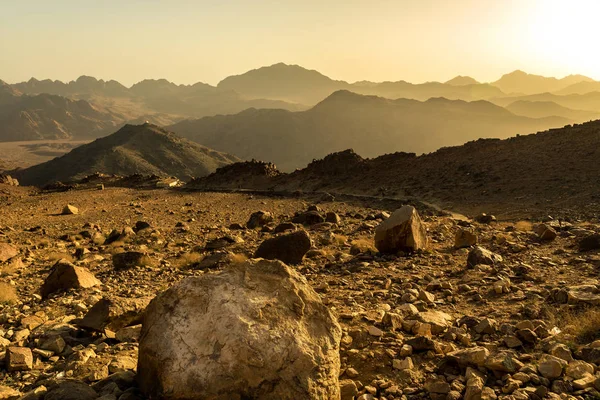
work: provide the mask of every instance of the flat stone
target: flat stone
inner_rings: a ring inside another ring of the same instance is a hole
[[[6,351],[5,361],[6,363],[6,368],[9,372],[20,371],[30,371],[33,367],[33,355],[31,349],[23,347],[9,347]]]

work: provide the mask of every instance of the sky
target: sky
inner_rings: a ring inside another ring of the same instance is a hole
[[[202,82],[215,84],[225,77],[263,66],[283,62],[317,70],[331,78],[349,81],[445,81],[457,75],[469,75],[480,81],[495,81],[503,74],[519,69],[536,74],[559,77],[577,73],[600,79],[600,54],[597,50],[597,17],[600,13],[600,1],[596,0],[212,0],[25,0],[0,0],[0,79],[13,84],[31,78],[70,81],[81,75],[90,75],[100,79],[115,79],[128,86],[145,78],[164,78],[179,84]]]

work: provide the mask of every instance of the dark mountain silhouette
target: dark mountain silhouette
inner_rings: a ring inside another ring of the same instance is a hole
[[[459,75],[452,79],[445,82],[445,84],[457,86],[471,85],[475,84],[479,84],[479,82],[473,78],[468,76],[461,76]]]
[[[237,157],[216,151],[189,141],[154,125],[146,124],[142,125],[127,125],[113,134],[76,148],[64,155],[47,162],[13,173],[25,185],[43,185],[56,181],[67,182],[77,180],[97,172],[116,175],[149,174],[161,176],[173,176],[183,179],[206,175],[225,165],[239,160]]]
[[[191,183],[189,187],[204,188],[242,188],[263,190],[343,193],[420,199],[457,211],[502,213],[506,218],[524,211],[531,215],[559,217],[563,214],[576,219],[581,213],[598,211],[600,168],[594,168],[600,155],[600,120],[589,123],[504,139],[479,139],[460,146],[443,148],[433,153],[418,156],[411,153],[398,153],[388,154],[372,159],[365,159],[351,150],[331,154],[322,159],[314,161],[304,168],[289,174],[281,174],[271,168],[257,168],[268,164],[254,162],[234,164]],[[229,171],[236,171],[232,177]]]
[[[508,105],[506,109],[517,115],[527,116],[533,118],[542,118],[551,116],[562,117],[577,122],[585,122],[600,118],[600,112],[595,112],[580,110],[574,110],[549,101],[532,101],[518,100]]]
[[[480,84],[473,80],[465,85],[458,85],[451,83],[428,82],[421,84],[414,84],[404,81],[379,83],[363,81],[352,84],[344,81],[336,81],[314,70],[309,70],[299,66],[281,63],[249,71],[240,75],[228,77],[219,83],[217,87],[233,90],[249,97],[279,99],[309,105],[313,105],[339,90],[347,90],[366,95],[374,95],[390,98],[404,98],[422,100],[426,100],[432,97],[444,97],[452,99],[475,100],[498,96],[503,94],[498,88],[485,84]]]
[[[215,149],[235,154],[244,159],[258,159],[272,161],[284,171],[300,167],[313,159],[322,157],[329,153],[351,147],[361,154],[370,157],[393,151],[430,152],[443,146],[456,145],[481,137],[507,137],[512,135],[566,124],[567,120],[560,118],[533,119],[515,115],[504,109],[485,101],[469,102],[448,100],[441,98],[431,99],[425,102],[405,99],[391,100],[374,96],[364,96],[346,91],[338,91],[308,111],[300,112],[291,112],[283,110],[261,110],[251,109],[235,115],[208,117],[197,120],[183,121],[170,127],[174,132]]]
[[[11,93],[0,85],[0,141],[19,141],[43,139],[84,139],[102,136],[114,130],[122,120],[119,116],[90,104],[83,100],[72,100],[60,96],[45,94],[33,96],[17,96],[15,90]]]
[[[593,82],[593,79],[580,75],[570,75],[561,79],[530,74],[524,72],[519,70],[503,75],[498,81],[491,83],[507,94],[532,94],[558,91],[576,83],[583,82]]]
[[[240,75],[227,77],[218,84],[218,88],[235,91],[253,98],[267,98],[312,105],[328,96],[334,91],[349,88],[349,83],[341,81],[336,81],[314,70],[309,70],[297,65],[289,65],[282,63],[252,70]]]

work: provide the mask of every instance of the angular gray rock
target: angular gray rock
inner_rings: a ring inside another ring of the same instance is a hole
[[[175,399],[340,399],[338,378],[340,366],[339,351],[341,328],[329,310],[302,276],[279,261],[251,260],[244,263],[232,264],[221,273],[185,279],[158,296],[149,305],[145,315],[139,346],[138,381],[142,391],[148,398]]]
[[[88,288],[102,284],[87,268],[76,266],[64,259],[61,259],[55,263],[49,275],[42,286],[40,291],[43,298],[47,298],[51,294],[59,291],[63,291],[71,289]]]
[[[304,256],[310,249],[312,246],[312,242],[309,234],[303,230],[299,230],[288,234],[285,234],[265,240],[255,252],[255,258],[263,258],[271,260],[275,259],[280,260],[288,264],[297,264],[301,263]]]
[[[417,250],[427,248],[428,240],[426,230],[416,209],[411,206],[404,206],[397,210],[387,219],[378,226],[375,231],[375,245],[378,250],[383,253],[396,253],[400,251],[406,251],[411,252]]]

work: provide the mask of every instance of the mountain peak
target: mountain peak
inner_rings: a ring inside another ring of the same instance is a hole
[[[456,86],[463,86],[475,84],[479,84],[479,82],[473,78],[468,76],[463,76],[459,75],[445,82],[445,84]]]
[[[138,125],[126,125],[113,134],[77,148],[59,158],[20,171],[18,175],[23,183],[37,185],[43,185],[55,181],[70,182],[98,172],[111,175],[127,175],[138,174],[164,176],[174,176],[186,180],[196,176],[203,176],[213,172],[219,167],[238,161],[237,157],[216,151],[190,141],[150,123]]]

